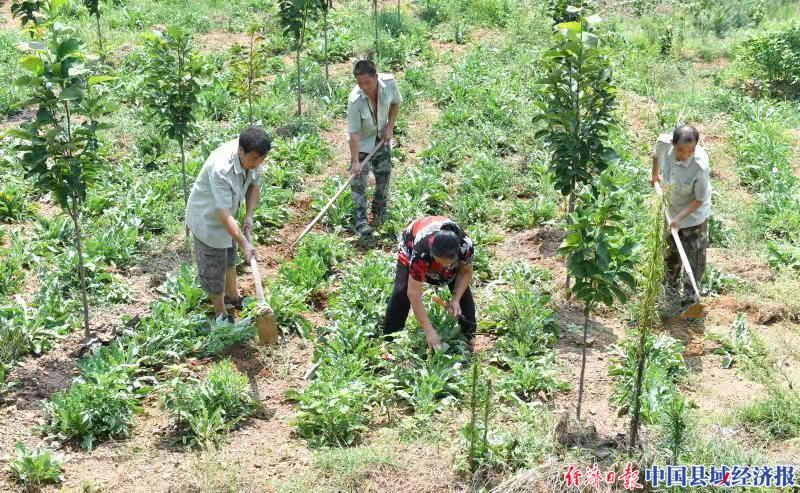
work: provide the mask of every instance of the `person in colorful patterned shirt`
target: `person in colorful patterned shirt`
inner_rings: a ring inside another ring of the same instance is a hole
[[[404,327],[411,308],[423,330],[429,346],[435,350],[441,345],[440,337],[432,325],[422,300],[423,284],[439,285],[447,284],[453,296],[447,305],[447,312],[458,319],[462,331],[472,351],[476,324],[475,306],[470,287],[473,271],[474,247],[472,241],[460,227],[449,218],[440,216],[428,216],[412,221],[402,233],[400,239],[396,276],[384,323],[384,334],[390,336]]]

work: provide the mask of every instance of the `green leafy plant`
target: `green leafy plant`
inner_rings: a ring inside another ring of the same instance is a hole
[[[290,391],[288,397],[298,402],[299,410],[294,421],[299,436],[306,439],[314,446],[349,446],[355,444],[366,429],[371,417],[371,407],[378,397],[377,382],[367,374],[362,361],[355,355],[350,355],[337,360],[336,364],[324,365],[319,369],[317,377],[307,389],[301,392]]]
[[[25,219],[30,218],[35,210],[35,206],[29,202],[22,187],[12,183],[4,185],[0,189],[0,221],[7,222],[18,222]]]
[[[600,38],[591,32],[589,21],[582,19],[558,24],[553,40],[553,45],[544,55],[545,77],[539,81],[542,97],[535,104],[539,111],[533,121],[545,125],[535,136],[542,139],[550,153],[552,171],[555,177],[555,186],[565,196],[570,196],[568,213],[573,211],[576,191],[580,186],[591,182],[593,176],[603,172],[616,158],[614,151],[607,145],[608,134],[616,105],[616,89],[612,83],[610,63],[600,44]]]
[[[432,414],[443,409],[458,398],[461,393],[459,382],[461,378],[461,360],[459,356],[449,355],[441,350],[430,355],[427,359],[423,359],[416,355],[410,360],[403,361],[393,373],[398,385],[397,395],[411,405],[417,414]]]
[[[25,485],[28,489],[37,490],[42,486],[48,484],[57,484],[63,481],[61,460],[50,451],[45,449],[38,448],[32,451],[22,442],[15,443],[15,457],[11,460],[10,469],[12,476],[19,482]]]
[[[247,101],[248,107],[248,120],[250,125],[254,125],[253,100],[262,93],[262,88],[266,83],[267,71],[269,67],[267,60],[267,53],[264,49],[263,43],[264,39],[259,26],[253,25],[247,29],[248,45],[244,47],[238,44],[232,48],[230,66],[233,72],[233,76],[231,80],[231,87],[241,100]]]
[[[488,436],[490,420],[492,416],[492,379],[486,379],[481,382],[483,376],[480,359],[473,363],[469,385],[471,390],[469,407],[470,411],[470,420],[460,431],[467,444],[467,458],[469,471],[474,474],[482,463],[488,458],[490,451]]]
[[[247,376],[239,372],[228,359],[211,365],[204,381],[176,382],[164,396],[164,406],[176,420],[176,427],[183,443],[207,447],[219,442],[225,434],[243,420],[259,411],[260,406],[252,397]]]
[[[302,115],[302,78],[301,53],[306,36],[306,26],[309,21],[317,18],[325,0],[280,0],[278,13],[280,22],[284,29],[284,33],[292,37],[294,41],[295,57],[295,61],[297,73],[297,114]]]
[[[28,176],[33,177],[39,189],[51,192],[57,203],[72,218],[75,228],[75,245],[78,256],[77,263],[83,301],[85,335],[89,338],[89,308],[86,287],[80,216],[88,188],[92,186],[102,165],[102,157],[98,148],[97,130],[109,127],[98,120],[113,109],[105,100],[100,84],[109,80],[108,76],[90,76],[83,62],[82,44],[71,29],[59,23],[49,24],[44,42],[26,44],[27,55],[19,62],[29,73],[18,78],[15,84],[30,87],[34,93],[30,103],[38,107],[35,121],[25,123],[9,133],[23,140],[16,149],[23,153],[22,160],[26,167]]]
[[[7,248],[0,248],[0,300],[4,297],[17,292],[24,282],[25,274],[23,270],[24,254],[21,243],[16,235],[12,235],[12,245]]]
[[[590,314],[597,304],[602,303],[611,308],[616,299],[623,303],[627,301],[627,295],[623,289],[625,285],[632,289],[636,284],[631,272],[634,262],[633,250],[637,243],[625,232],[623,225],[624,217],[621,211],[624,199],[622,190],[617,189],[610,174],[606,172],[600,176],[597,189],[583,192],[580,203],[573,214],[573,223],[567,229],[568,233],[559,250],[559,254],[568,257],[567,266],[568,272],[576,279],[571,291],[584,305],[584,316],[581,373],[577,407],[577,418],[580,419],[586,358],[586,345]]]
[[[554,218],[555,216],[556,204],[544,198],[524,200],[514,200],[506,213],[506,227],[513,229],[532,229]]]
[[[638,336],[638,342],[636,348],[636,356],[637,364],[631,404],[632,409],[629,436],[629,447],[635,447],[638,437],[638,433],[641,416],[641,400],[646,363],[648,338],[660,323],[660,318],[657,308],[658,299],[663,291],[663,281],[665,273],[664,258],[664,242],[663,238],[664,224],[663,216],[666,205],[664,199],[658,199],[650,212],[651,216],[645,241],[644,260],[642,272],[643,283],[643,293],[636,307],[636,313]]]
[[[744,66],[758,79],[774,82],[796,84],[800,81],[800,57],[798,53],[800,49],[800,24],[787,23],[768,30],[759,30],[741,44],[738,54],[739,58]]]
[[[91,15],[95,17],[98,40],[99,50],[101,57],[105,56],[104,55],[103,42],[100,20],[101,17],[100,0],[82,0],[84,5],[87,9]]]
[[[22,25],[37,24],[43,20],[42,11],[46,2],[43,0],[13,0],[10,9],[12,16],[20,19]]]
[[[95,442],[106,437],[126,437],[130,435],[135,414],[141,411],[139,396],[144,390],[133,391],[129,387],[129,381],[126,374],[120,370],[103,374],[95,374],[96,381],[78,381],[67,390],[56,392],[45,406],[46,423],[43,430],[63,440],[74,439],[78,440],[83,448],[90,450],[94,447]]]
[[[642,423],[655,423],[671,400],[671,396],[676,383],[684,381],[688,372],[682,355],[683,347],[680,342],[666,334],[653,335],[648,334],[645,344],[644,366],[641,379],[640,418]],[[622,348],[614,348],[611,353],[609,374],[614,381],[613,393],[609,401],[619,408],[620,412],[631,412],[638,371],[638,339],[632,338],[624,341]]]
[[[201,85],[200,78],[206,70],[204,63],[191,46],[191,35],[177,26],[170,26],[164,33],[147,33],[143,35],[148,54],[148,58],[144,69],[143,98],[150,114],[161,131],[178,142],[181,154],[181,168],[183,184],[184,203],[188,202],[188,192],[185,149],[186,140],[193,134]]]

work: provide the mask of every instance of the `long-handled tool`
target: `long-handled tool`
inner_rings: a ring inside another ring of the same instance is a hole
[[[681,318],[686,318],[697,319],[705,317],[705,309],[704,305],[700,304],[700,295],[692,269],[678,234],[678,229],[670,227],[670,231],[682,262],[683,267],[689,278],[695,294],[695,303],[686,308],[681,314]],[[655,187],[657,193],[663,200],[664,192],[659,182],[656,182]],[[668,227],[672,220],[666,207],[664,211]]]
[[[255,255],[251,255],[250,264],[254,280],[258,301],[258,309],[256,323],[259,345],[273,345],[277,344],[279,334],[277,321],[274,312],[265,300],[264,291],[262,284],[257,261]],[[250,242],[249,234],[246,241]]]
[[[324,215],[331,206],[351,183],[355,176],[352,172],[349,177],[343,185],[341,186],[317,215],[308,225],[294,242],[291,246],[293,249],[300,241],[315,225]],[[377,151],[384,147],[387,143],[382,139],[361,163],[362,168],[368,164]]]

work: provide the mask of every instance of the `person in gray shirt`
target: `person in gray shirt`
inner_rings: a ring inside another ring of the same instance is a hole
[[[708,245],[708,219],[711,213],[712,188],[710,178],[709,158],[704,148],[699,145],[699,132],[694,126],[682,125],[676,128],[672,135],[666,134],[659,136],[653,153],[650,181],[653,186],[658,182],[662,182],[666,192],[668,212],[672,220],[667,228],[678,229],[678,235],[684,247],[698,286],[704,274],[706,266],[706,249]],[[667,287],[676,295],[679,288],[682,264],[669,229],[664,232],[667,245],[665,252]],[[687,277],[683,282],[682,306],[696,302],[690,281]]]
[[[233,319],[227,314],[226,302],[236,305],[240,300],[236,277],[236,259],[237,245],[241,248],[244,261],[249,262],[256,252],[250,242],[253,225],[253,215],[259,200],[260,192],[260,179],[264,172],[263,162],[271,146],[271,140],[263,128],[249,127],[242,131],[238,138],[222,144],[207,159],[193,185],[186,209],[186,224],[194,237],[194,250],[200,284],[207,293],[213,305],[217,319]],[[244,200],[246,208],[242,229],[238,225],[235,217]]]

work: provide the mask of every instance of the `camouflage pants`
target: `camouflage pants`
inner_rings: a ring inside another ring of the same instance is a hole
[[[370,168],[375,176],[376,185],[372,205],[373,214],[377,223],[385,220],[388,202],[388,192],[392,166],[391,159],[391,152],[387,146],[376,153],[367,165],[363,166],[360,173],[353,179],[351,186],[351,194],[355,209],[355,225],[356,229],[368,223],[366,190],[369,177]],[[363,161],[369,153],[359,153],[359,161]]]
[[[680,229],[678,234],[693,272],[698,288],[706,268],[706,251],[708,244],[708,220],[696,226]],[[665,250],[666,274],[667,286],[677,293],[681,283],[683,288],[682,302],[685,304],[694,302],[694,292],[688,275],[682,277],[682,264],[679,253],[669,229],[665,227],[665,238],[667,242]]]

